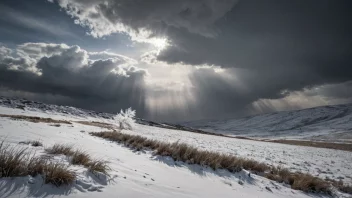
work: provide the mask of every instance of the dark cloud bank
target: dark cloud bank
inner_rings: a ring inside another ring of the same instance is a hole
[[[179,63],[194,65],[216,65],[225,69],[222,75],[210,68],[194,69],[189,77],[193,85],[191,90],[197,100],[196,104],[187,107],[189,112],[187,117],[179,117],[177,109],[152,117],[158,120],[171,120],[209,118],[218,118],[243,115],[248,113],[248,109],[253,102],[263,99],[281,99],[298,90],[306,97],[321,96],[328,100],[342,99],[346,102],[351,101],[352,95],[352,13],[352,2],[348,0],[299,0],[295,1],[275,0],[262,1],[258,0],[182,0],[178,1],[168,0],[112,0],[108,1],[96,0],[85,1],[77,0],[61,0],[56,3],[75,19],[77,24],[84,26],[93,37],[101,37],[121,31],[131,35],[131,39],[140,40],[139,33],[143,30],[151,31],[149,37],[167,37],[171,45],[156,55],[156,59],[170,64]],[[103,111],[114,111],[131,106],[137,109],[139,116],[148,118],[149,114],[144,102],[146,93],[145,78],[147,71],[139,69],[127,59],[120,57],[92,60],[88,53],[76,46],[45,44],[27,44],[18,47],[16,53],[4,47],[0,48],[0,81],[3,93],[34,93],[43,98],[47,95],[57,95],[57,101],[52,97],[47,97],[49,101]],[[122,24],[121,28],[113,28]]]

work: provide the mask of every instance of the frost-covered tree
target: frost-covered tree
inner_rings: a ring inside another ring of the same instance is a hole
[[[133,111],[131,107],[124,111],[121,109],[120,113],[117,114],[114,118],[114,119],[117,123],[120,128],[121,129],[125,129],[132,130],[134,128],[135,122],[134,118],[136,114],[136,112],[134,109]]]

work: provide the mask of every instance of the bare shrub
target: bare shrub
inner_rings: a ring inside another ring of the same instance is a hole
[[[114,118],[114,119],[117,123],[120,129],[126,129],[131,130],[134,126],[135,122],[134,118],[136,114],[136,111],[131,108],[129,108],[124,111],[121,109],[120,113],[117,114]]]

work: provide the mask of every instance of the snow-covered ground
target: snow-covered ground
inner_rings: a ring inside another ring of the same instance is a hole
[[[180,123],[182,125],[207,131],[219,133],[234,136],[239,136],[274,139],[278,138],[291,139],[318,140],[336,142],[352,143],[352,104],[326,106],[300,110],[279,112],[236,119],[213,121],[206,120],[202,121],[196,121]],[[27,113],[32,110],[35,116],[36,112],[46,113],[49,117],[53,115],[58,116],[62,116],[61,118],[69,117],[79,120],[107,120],[112,119],[114,115],[109,113],[91,111],[74,107],[48,104],[21,99],[8,98],[0,96],[0,107],[6,107],[20,110],[25,109]],[[139,123],[152,124],[147,121],[137,120]],[[159,123],[153,123],[162,126],[166,126],[165,124]],[[167,126],[171,128],[176,126]]]
[[[316,197],[320,195],[308,195],[255,175],[249,177],[245,171],[235,174],[222,170],[215,171],[196,165],[188,165],[178,162],[174,162],[171,158],[154,156],[149,152],[135,152],[123,146],[89,135],[89,131],[102,131],[106,129],[83,125],[77,123],[69,124],[63,124],[59,127],[53,126],[47,123],[35,123],[1,117],[0,122],[0,138],[12,145],[29,147],[36,150],[37,155],[44,155],[44,148],[19,145],[17,142],[31,140],[41,140],[46,148],[56,143],[73,144],[78,148],[88,151],[94,157],[101,159],[108,160],[112,169],[109,181],[105,177],[98,178],[88,172],[84,167],[72,166],[72,169],[78,173],[77,181],[71,186],[58,188],[51,185],[43,185],[41,177],[33,178],[29,177],[7,178],[0,179],[0,197],[55,197],[64,195],[71,197],[167,197],[282,197]],[[52,112],[48,113],[0,107],[0,113],[34,115],[42,117],[63,118],[67,120],[77,120],[76,116],[68,116],[62,117],[61,113],[56,114]],[[146,127],[142,125],[137,125],[137,133],[146,130],[151,131],[154,127]],[[154,128],[158,135],[171,132],[167,130]],[[67,163],[67,158],[63,156],[57,156],[53,159]],[[189,132],[182,132],[188,137]],[[239,181],[243,182],[242,186]],[[272,191],[271,193],[266,187]]]
[[[53,197],[61,195],[76,197],[209,197],[321,197],[322,195],[308,195],[262,177],[253,175],[250,179],[245,171],[235,174],[222,170],[215,171],[196,165],[189,165],[164,157],[153,156],[151,152],[135,152],[123,146],[89,135],[88,132],[106,131],[107,129],[75,123],[69,124],[62,124],[59,128],[46,123],[36,123],[0,117],[0,138],[13,145],[29,147],[36,150],[37,155],[44,155],[44,148],[19,145],[19,141],[41,140],[46,148],[56,143],[73,144],[78,148],[89,151],[95,158],[108,160],[112,169],[110,179],[104,178],[99,179],[88,173],[84,167],[72,166],[73,170],[78,174],[77,180],[73,186],[57,188],[51,185],[43,185],[41,177],[33,178],[28,177],[14,178],[0,178],[0,197]],[[348,183],[352,184],[352,152],[297,146],[230,138],[200,134],[185,131],[168,129],[136,124],[133,130],[123,130],[122,133],[136,134],[167,142],[184,142],[200,149],[215,151],[246,157],[270,164],[286,167],[293,171],[307,172],[322,178],[340,179]],[[77,120],[86,120],[112,123],[111,114],[97,113],[70,107],[40,104],[36,107],[19,106],[18,100],[8,100],[10,104],[0,104],[0,114],[21,115],[45,117],[70,121]],[[68,163],[67,158],[63,156],[57,156],[53,159]],[[338,193],[343,197],[348,196]]]
[[[240,139],[217,136],[207,135],[176,130],[157,128],[144,125],[139,125],[132,131],[124,130],[121,132],[132,134],[138,134],[150,138],[168,142],[176,142],[176,141],[188,144],[201,149],[225,153],[250,158],[273,165],[285,167],[293,171],[298,171],[308,173],[325,179],[327,177],[337,180],[342,180],[349,183],[352,183],[352,152],[337,150],[320,148],[296,146],[290,145]]]
[[[216,121],[203,120],[205,121],[196,121],[181,123],[182,125],[202,129],[208,131],[238,136],[274,138],[301,139],[309,139],[329,141],[352,142],[352,104],[326,106],[300,110],[279,112],[242,118]]]

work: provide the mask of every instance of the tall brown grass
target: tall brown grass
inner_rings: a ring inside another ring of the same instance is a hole
[[[68,156],[72,156],[74,153],[73,149],[73,145],[65,144],[55,144],[51,147],[46,149],[47,153],[52,154],[62,154]]]
[[[57,120],[50,118],[45,118],[32,116],[18,115],[12,115],[0,114],[0,117],[6,117],[11,118],[15,120],[23,120],[36,123],[42,122],[43,123],[47,123],[64,124],[71,124],[71,122],[64,120]]]
[[[68,170],[68,166],[63,164],[55,163],[48,163],[46,167],[45,166],[46,173],[44,179],[45,179],[45,183],[51,183],[57,186],[60,186],[64,184],[69,184],[73,182],[76,178],[76,177],[73,171]]]
[[[108,175],[108,171],[112,169],[108,166],[108,162],[104,160],[93,159],[87,151],[85,151],[78,149],[74,149],[72,145],[64,144],[56,144],[51,147],[46,149],[46,151],[50,154],[62,154],[70,157],[71,159],[71,164],[78,165],[82,165],[87,168],[87,169],[93,173],[95,173],[99,172]]]
[[[5,144],[3,140],[0,144],[0,177],[14,177],[31,175],[32,176],[42,175],[45,183],[50,183],[58,186],[71,184],[76,178],[76,176],[73,172],[69,170],[69,166],[64,165],[57,162],[50,162],[46,159],[41,158],[34,155],[32,151],[27,150],[26,148],[15,147]]]
[[[332,185],[344,192],[352,193],[350,190],[350,186],[341,184],[337,185],[336,183],[327,181],[313,176],[309,174],[295,172],[293,173],[286,169],[280,167],[270,166],[264,163],[261,163],[251,159],[246,159],[241,157],[209,151],[201,150],[184,143],[166,143],[136,135],[131,135],[115,131],[113,132],[92,132],[91,135],[117,142],[136,150],[147,149],[153,150],[156,155],[169,156],[178,161],[182,161],[191,164],[196,164],[208,166],[214,169],[226,169],[232,172],[238,172],[244,169],[248,170],[254,173],[262,175],[269,179],[282,183],[290,184],[293,189],[305,191],[306,192],[314,192],[332,194]]]

